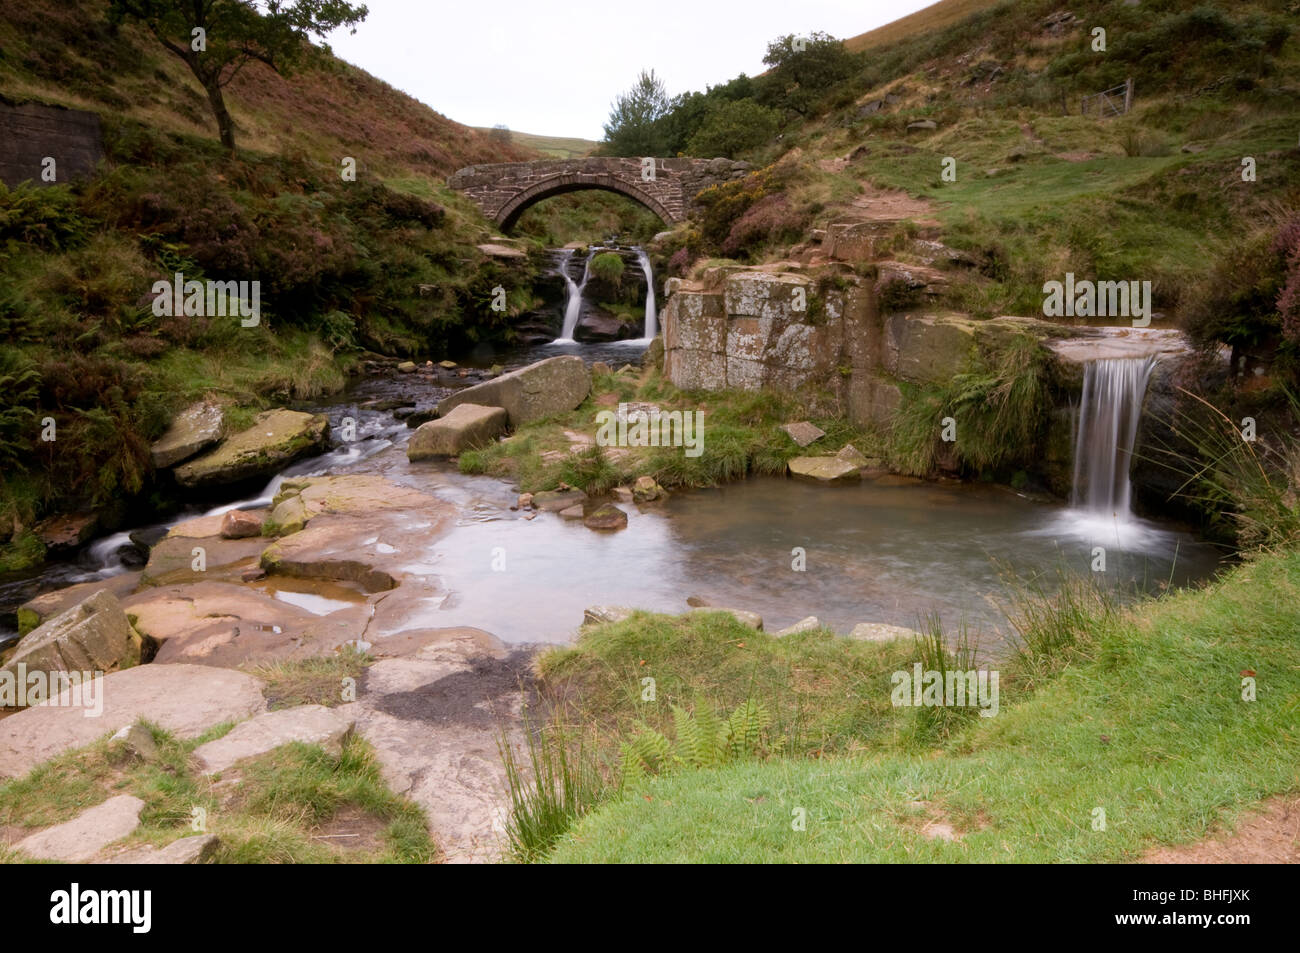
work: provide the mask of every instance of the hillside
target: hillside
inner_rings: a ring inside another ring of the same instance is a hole
[[[511,142],[523,148],[555,158],[579,158],[589,155],[600,144],[596,141],[574,138],[539,135],[512,130],[507,130]],[[499,130],[477,127],[480,131],[491,135]]]
[[[868,32],[844,39],[845,48],[856,52],[888,46],[918,35],[935,31],[961,21],[972,14],[994,6],[999,0],[941,0],[916,12]]]
[[[532,149],[495,140],[481,131],[458,124],[367,73],[325,53],[316,64],[286,77],[255,61],[248,64],[227,88],[227,102],[238,126],[241,148],[264,153],[337,157],[353,155],[387,176],[410,170],[438,178],[469,164],[534,158]],[[101,0],[0,0],[0,90],[12,99],[30,99],[87,109],[146,124],[158,131],[202,137],[215,137],[215,126],[201,88],[183,63],[164,49],[140,26],[128,25],[115,30],[106,23],[107,4]]]
[[[483,341],[508,342],[512,318],[533,305],[534,265],[525,259],[503,262],[477,249],[497,231],[471,203],[446,188],[445,175],[468,164],[529,159],[537,153],[463,126],[323,51],[286,78],[253,61],[225,89],[236,127],[236,154],[222,149],[206,98],[187,68],[137,26],[109,27],[101,0],[64,3],[0,0],[0,94],[10,101],[34,100],[94,111],[101,117],[105,160],[94,178],[42,188],[0,188],[0,378],[7,396],[0,418],[0,572],[38,564],[46,552],[33,528],[52,515],[98,510],[100,530],[110,529],[132,511],[146,518],[170,501],[156,483],[148,447],[185,403],[206,398],[224,406],[230,421],[250,420],[253,411],[338,390],[361,352],[440,359]],[[256,328],[202,318],[157,317],[150,305],[153,282],[179,271],[194,279],[261,281],[262,321]],[[58,453],[41,442],[32,421],[56,420]],[[511,289],[507,312],[489,310],[492,287]],[[346,156],[357,159],[355,182],[339,175]]]

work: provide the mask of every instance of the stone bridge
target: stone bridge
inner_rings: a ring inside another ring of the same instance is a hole
[[[448,186],[467,195],[504,230],[510,228],[528,207],[549,197],[578,190],[595,189],[619,193],[640,203],[669,225],[688,219],[696,194],[703,189],[745,176],[750,164],[726,159],[655,158],[652,176],[641,158],[603,157],[476,165],[456,171],[448,180]]]

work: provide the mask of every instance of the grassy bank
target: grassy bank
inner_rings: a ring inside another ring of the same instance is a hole
[[[816,672],[821,693],[836,703],[808,703],[821,712],[854,703],[875,729],[852,729],[866,751],[833,754],[802,748],[739,760],[713,769],[684,769],[646,780],[635,792],[618,796],[577,823],[550,858],[560,862],[844,862],[1109,862],[1133,860],[1151,846],[1193,841],[1268,795],[1300,789],[1300,737],[1293,726],[1300,697],[1300,645],[1295,638],[1300,552],[1257,557],[1202,590],[1181,591],[1121,612],[1078,611],[1047,617],[1059,636],[1047,676],[1031,681],[1024,661],[1008,665],[999,715],[967,719],[943,740],[903,729],[924,710],[891,708],[883,668],[897,661],[876,646],[875,670],[843,661],[829,671],[814,661],[839,648],[850,658],[864,648],[807,635],[778,649],[793,672]],[[609,724],[661,716],[668,703],[633,703],[637,669],[668,666],[670,683],[726,694],[719,660],[670,640],[664,657],[657,653],[651,620],[639,619],[592,634],[543,665],[549,676],[593,687],[566,693],[569,705]],[[750,697],[782,706],[768,679],[755,678]],[[1256,679],[1257,698],[1243,701],[1243,672]],[[806,830],[791,829],[796,808],[806,815]],[[1029,647],[1042,663],[1044,641]],[[749,634],[745,648],[767,638]]]
[[[802,454],[832,452],[849,442],[869,456],[885,452],[884,440],[877,434],[854,427],[835,412],[826,395],[809,393],[801,396],[773,391],[683,391],[668,383],[656,370],[650,368],[595,374],[589,398],[574,411],[522,425],[510,438],[482,450],[464,453],[459,459],[462,473],[483,473],[514,480],[524,492],[553,489],[563,482],[597,494],[646,474],[667,488],[712,486],[751,475],[784,475],[789,459]],[[687,456],[681,447],[603,448],[594,445],[598,412],[616,411],[620,402],[653,404],[663,410],[702,411],[704,436],[698,456]],[[806,418],[821,427],[828,434],[809,450],[801,449],[779,426]]]

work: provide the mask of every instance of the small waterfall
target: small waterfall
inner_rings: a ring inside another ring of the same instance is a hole
[[[1076,433],[1072,503],[1094,515],[1124,521],[1129,520],[1131,489],[1129,472],[1142,406],[1155,358],[1150,356],[1138,358],[1110,358],[1091,361],[1086,365],[1083,391]]]
[[[588,280],[591,261],[595,254],[594,249],[588,254],[580,283],[575,283],[568,273],[568,263],[572,256],[572,251],[567,254],[561,263],[560,272],[566,283],[566,301],[565,314],[561,334],[553,343],[573,343],[573,334],[581,315],[582,303],[582,294]]]
[[[654,282],[651,265],[647,254],[642,248],[636,248],[637,256],[645,277],[647,288],[647,292],[645,308],[645,321],[644,340],[652,340],[657,334],[657,318]]]

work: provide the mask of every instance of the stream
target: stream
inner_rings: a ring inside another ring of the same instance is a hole
[[[462,475],[451,464],[408,463],[403,447],[413,431],[387,410],[366,408],[398,392],[411,403],[427,404],[451,391],[408,375],[356,379],[348,392],[325,403],[300,408],[329,414],[337,441],[344,417],[357,420],[357,440],[291,465],[250,498],[190,505],[164,523],[135,529],[137,539],[157,540],[169,526],[197,515],[268,504],[284,477],[374,472],[452,502],[460,515],[449,533],[431,540],[419,563],[452,593],[421,622],[429,627],[467,625],[486,629],[510,644],[571,641],[589,604],[623,605],[668,612],[686,611],[689,596],[711,605],[756,610],[772,632],[812,614],[842,634],[859,622],[881,622],[917,628],[928,614],[936,612],[950,633],[963,624],[984,645],[1001,643],[1008,634],[1005,572],[1053,574],[1061,566],[1088,573],[1095,545],[1106,547],[1106,582],[1124,595],[1192,584],[1214,573],[1220,553],[1178,526],[1131,518],[1121,521],[1062,504],[1033,502],[1004,487],[975,484],[939,484],[891,476],[847,486],[823,486],[782,478],[754,478],[717,488],[673,492],[666,502],[640,507],[628,504],[629,527],[617,533],[598,533],[549,512],[527,517],[512,509],[518,490],[495,478]],[[0,583],[0,638],[16,636],[16,607],[41,592],[130,570],[120,553],[130,534],[121,531],[89,543],[72,559]],[[563,352],[618,364],[638,361],[645,342],[586,345],[566,343],[536,347],[501,361],[509,368]],[[299,604],[314,597],[287,586],[280,597]],[[504,572],[491,568],[504,555]],[[327,599],[312,611],[331,609]]]

